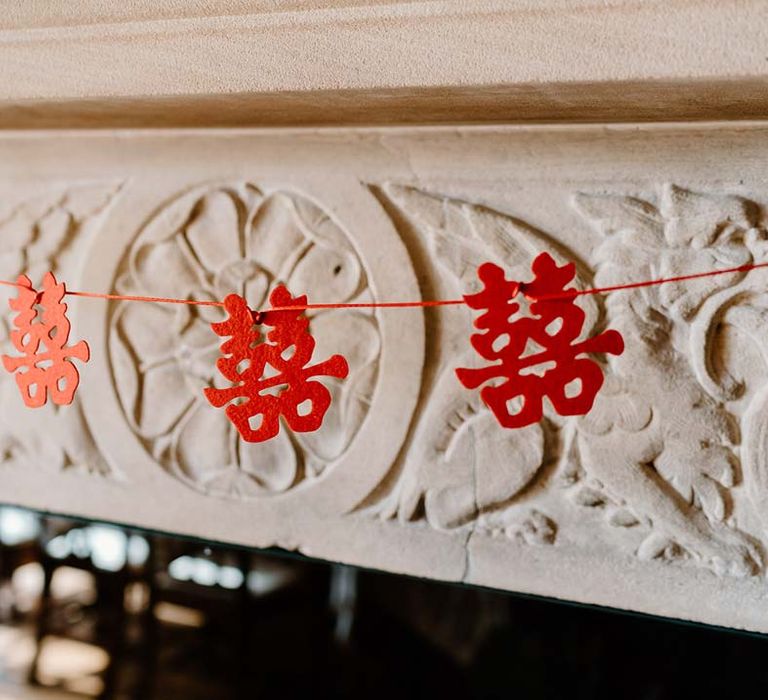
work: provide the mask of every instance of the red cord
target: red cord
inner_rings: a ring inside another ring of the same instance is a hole
[[[204,306],[214,306],[223,307],[224,303],[219,301],[201,300],[188,300],[163,297],[158,297],[131,295],[105,294],[99,293],[67,290],[65,294],[72,296],[112,300],[131,301],[139,301],[159,303],[165,303],[182,304]]]
[[[610,286],[569,291],[559,294],[536,297],[537,300],[559,299],[646,287],[748,271],[768,267],[768,262],[747,264],[730,268],[714,270],[673,277],[654,279]],[[320,303],[274,307],[254,314],[259,314],[273,311],[327,309],[372,308],[395,308],[434,307],[465,304],[465,299],[392,302],[326,303]],[[131,301],[138,301],[154,303],[165,303],[223,307],[225,303],[218,301],[182,299],[148,296],[109,294],[67,290],[65,294],[72,296],[110,300]],[[0,280],[0,286],[26,287],[16,282]],[[525,293],[525,285],[521,285],[521,290]]]

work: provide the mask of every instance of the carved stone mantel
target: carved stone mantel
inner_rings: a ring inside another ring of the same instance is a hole
[[[319,312],[311,318],[320,356],[342,351],[351,363],[349,379],[331,384],[334,404],[319,433],[254,445],[238,444],[223,414],[203,401],[202,388],[210,384],[219,341],[208,325],[219,311],[70,298],[74,337],[88,339],[93,350],[74,406],[24,410],[11,376],[0,375],[0,491],[3,502],[258,547],[279,546],[318,557],[399,572],[574,600],[768,632],[766,565],[768,539],[767,272],[756,270],[682,285],[580,298],[591,328],[608,324],[624,334],[628,351],[606,363],[606,382],[594,410],[582,420],[547,414],[539,425],[506,432],[452,373],[470,354],[471,313],[465,308]],[[72,289],[205,299],[241,289],[255,306],[277,279],[316,301],[454,298],[472,288],[477,263],[496,260],[514,277],[524,278],[537,251],[578,261],[580,286],[686,273],[768,259],[767,124],[755,123],[655,126],[547,126],[115,132],[7,132],[0,139],[0,280],[52,270]],[[0,315],[5,352],[10,313]]]
[[[768,100],[764,0],[220,0],[134,0],[124,3],[78,0],[65,3],[15,3],[0,15],[0,280],[52,271],[72,289],[214,300],[238,290],[257,306],[278,280],[314,302],[454,298],[474,288],[478,263],[493,260],[523,280],[537,252],[578,262],[578,285],[585,287],[766,261],[768,254]],[[209,328],[218,310],[69,298],[73,338],[87,338],[93,352],[73,406],[25,410],[11,376],[0,373],[0,502],[256,547],[275,546],[362,566],[768,632],[768,294],[768,272],[757,270],[692,283],[581,298],[589,331],[615,327],[627,340],[627,352],[605,361],[606,384],[589,416],[564,419],[548,411],[538,426],[504,431],[452,371],[471,362],[472,313],[465,307],[312,313],[319,357],[343,352],[352,368],[346,381],[326,380],[334,401],[321,431],[252,446],[238,441],[223,413],[204,402],[221,341]],[[9,349],[10,309],[0,314],[0,355]]]

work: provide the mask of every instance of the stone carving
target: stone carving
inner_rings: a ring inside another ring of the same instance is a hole
[[[213,382],[219,341],[208,325],[224,315],[219,309],[72,298],[70,308],[74,336],[90,342],[93,359],[84,367],[77,403],[63,410],[24,410],[12,377],[0,373],[0,501],[6,503],[254,547],[274,547],[366,567],[763,631],[768,630],[766,595],[768,528],[768,267],[704,280],[578,298],[587,315],[584,334],[616,328],[629,348],[620,358],[599,358],[607,378],[592,412],[582,419],[547,414],[539,423],[517,431],[502,430],[480,400],[455,379],[454,368],[484,365],[468,343],[475,313],[463,306],[312,314],[321,356],[343,353],[354,367],[350,380],[327,384],[335,399],[322,431],[250,446],[237,439],[224,414],[206,403],[201,389]],[[0,138],[0,280],[26,272],[36,281],[49,268],[72,289],[221,300],[230,291],[242,291],[256,307],[278,280],[317,301],[452,299],[477,289],[476,266],[489,259],[524,280],[537,253],[546,251],[559,263],[575,259],[581,288],[768,260],[767,184],[758,156],[767,144],[764,124],[707,125],[372,129],[15,134]],[[8,312],[0,315],[0,345],[7,342]]]
[[[499,531],[518,532],[508,521],[504,508],[527,488],[551,458],[551,449],[546,448],[558,420],[549,417],[540,424],[513,431],[502,430],[493,416],[480,401],[478,392],[467,391],[455,380],[454,367],[472,366],[475,361],[467,340],[471,329],[471,315],[464,313],[461,323],[453,324],[453,336],[444,342],[442,356],[436,360],[440,367],[428,401],[416,426],[401,476],[394,490],[375,510],[384,518],[397,515],[403,523],[423,515],[436,528],[451,528],[468,524],[493,532]],[[529,276],[531,259],[544,249],[561,265],[567,259],[554,243],[521,222],[478,206],[428,195],[414,189],[390,185],[385,194],[412,216],[428,237],[436,261],[455,281],[455,291],[475,291],[478,283],[476,269],[480,263],[490,260],[504,265],[510,278]],[[586,328],[593,327],[598,316],[595,301],[586,297],[583,302],[587,315]],[[552,535],[541,538],[542,542],[554,542],[555,525],[549,525]]]
[[[49,187],[32,194],[22,188],[3,192],[4,210],[0,215],[0,279],[15,281],[19,274],[26,274],[37,285],[46,271],[52,271],[73,286],[79,274],[79,261],[83,248],[99,228],[108,207],[119,190],[119,185],[98,183],[69,186],[61,189]],[[3,371],[0,376],[0,462],[36,470],[73,471],[115,476],[115,472],[108,467],[95,444],[78,399],[70,406],[61,408],[49,405],[31,412],[23,407],[14,378]],[[0,315],[0,353],[14,353],[9,337],[12,315],[9,311]],[[7,310],[7,299],[15,293],[12,288],[4,288],[2,306]]]
[[[610,381],[591,414],[579,421],[579,453],[584,469],[627,504],[653,521],[652,537],[641,545],[638,554],[646,557],[688,555],[722,573],[747,576],[764,568],[761,552],[753,541],[727,521],[731,513],[730,489],[738,479],[739,416],[702,384],[701,362],[690,337],[716,332],[698,310],[721,290],[741,288],[743,279],[754,280],[761,272],[750,272],[610,294],[605,305],[612,325],[623,333],[630,351],[612,361]],[[677,276],[766,260],[766,231],[758,227],[758,208],[740,197],[697,194],[674,186],[663,187],[658,207],[646,201],[625,197],[579,195],[575,204],[606,238],[595,252],[597,286],[611,285],[621,279]],[[642,377],[642,392],[637,389],[638,377]]]
[[[235,498],[246,498],[286,492],[304,481],[316,479],[342,457],[365,419],[377,377],[380,340],[376,316],[363,310],[335,310],[311,312],[311,330],[317,341],[317,357],[343,353],[351,369],[346,381],[321,377],[334,398],[320,431],[298,435],[284,429],[272,441],[250,444],[241,440],[226,415],[206,402],[202,389],[219,380],[215,367],[220,339],[211,331],[210,322],[223,320],[223,310],[213,307],[120,303],[110,321],[109,349],[116,388],[126,420],[156,461],[187,484],[206,493]],[[116,286],[120,293],[219,301],[232,292],[243,294],[253,309],[265,308],[268,291],[279,281],[316,302],[371,299],[366,273],[347,236],[328,214],[305,196],[283,191],[265,192],[248,183],[200,187],[175,199],[147,223],[129,250]]]
[[[403,523],[423,518],[436,529],[467,528],[473,533],[500,534],[538,544],[551,543],[568,532],[556,521],[572,507],[604,509],[607,524],[621,531],[637,531],[630,546],[639,558],[684,561],[734,576],[754,575],[765,568],[759,536],[740,528],[731,488],[743,481],[755,509],[768,521],[768,391],[765,380],[768,298],[761,270],[688,282],[607,294],[602,308],[595,297],[579,298],[589,318],[584,333],[604,323],[622,332],[628,348],[622,356],[605,360],[606,381],[593,410],[583,418],[564,419],[549,411],[540,424],[518,431],[501,430],[474,393],[460,387],[452,369],[465,364],[469,324],[454,323],[435,359],[441,368],[413,432],[410,448],[393,490],[371,507],[382,518],[398,517]],[[630,280],[674,276],[768,260],[768,239],[757,204],[737,196],[701,194],[670,185],[659,189],[658,202],[620,195],[580,193],[574,199],[575,210],[602,236],[590,260],[594,273],[578,260],[579,285],[607,286]],[[384,191],[427,239],[436,263],[453,278],[455,292],[474,291],[476,265],[487,260],[504,265],[510,276],[527,280],[532,257],[545,250],[559,262],[577,257],[549,237],[518,220],[483,207],[390,184]],[[735,331],[755,341],[755,356],[732,350]],[[527,510],[531,515],[522,527],[518,518]]]

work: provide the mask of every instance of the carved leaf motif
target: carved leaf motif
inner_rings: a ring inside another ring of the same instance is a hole
[[[602,492],[588,487],[584,487],[575,492],[574,501],[577,505],[584,507],[595,508],[603,506],[606,504],[606,497]]]
[[[60,422],[59,437],[61,445],[66,456],[64,468],[70,470],[93,475],[108,476],[116,477],[95,444],[92,432],[86,420],[80,403],[74,403],[70,410],[59,412]]]
[[[544,437],[541,427],[536,425],[517,431],[500,430],[497,423],[475,395],[467,392],[456,381],[451,368],[461,365],[461,359],[453,355],[450,359],[451,366],[442,372],[414,434],[413,444],[398,487],[396,510],[403,521],[415,517],[423,503],[427,520],[435,527],[454,527],[473,520],[484,511],[501,507],[519,495],[536,475],[544,459]],[[415,188],[390,184],[384,191],[422,231],[437,262],[452,276],[458,293],[468,293],[478,288],[477,267],[488,260],[503,266],[508,278],[526,280],[531,277],[531,263],[539,253],[547,251],[559,265],[573,259],[573,255],[564,253],[553,240],[519,220],[476,204],[425,193]],[[582,297],[579,301],[587,316],[583,332],[588,335],[598,319],[599,311],[594,298]],[[583,277],[577,277],[576,287],[583,286]]]
[[[727,290],[714,297],[703,307],[701,324],[691,338],[691,344],[697,342],[706,343],[705,352],[697,356],[703,365],[697,368],[702,383],[712,395],[723,400],[744,398],[746,405],[742,419],[742,468],[746,490],[764,529],[768,532],[768,383],[765,378],[768,367],[768,294],[763,293],[764,279],[751,275],[733,290]],[[732,376],[728,368],[714,356],[719,347],[716,338],[721,325],[739,333],[730,335],[731,341],[737,345],[740,362],[737,376]]]
[[[22,272],[39,281],[45,272],[51,270],[75,287],[82,252],[121,187],[116,182],[99,182],[94,184],[72,185],[65,189],[47,188],[34,195],[5,192],[1,203],[7,206],[0,218],[0,279],[15,279]],[[0,414],[0,461],[25,464],[30,469],[66,470],[113,477],[118,476],[106,463],[97,448],[78,399],[64,411],[42,409],[31,415],[20,413],[15,383],[10,375],[4,374],[0,380],[1,404],[4,410]],[[7,317],[0,320],[0,345],[8,342]]]
[[[608,286],[627,282],[628,271],[637,279],[656,276],[658,250],[664,246],[663,219],[655,207],[650,203],[636,198],[605,194],[577,193],[574,198],[574,206],[605,238],[594,252],[593,261],[597,266],[595,281],[598,286]],[[641,288],[635,294],[649,304],[648,292]]]
[[[754,249],[744,244],[756,222],[757,210],[754,204],[740,197],[696,193],[671,185],[662,188],[660,210],[649,202],[628,196],[578,194],[574,199],[575,206],[607,239],[596,251],[595,262],[600,266],[597,279],[601,285],[617,284],[632,279],[671,277],[746,264],[753,259]],[[720,289],[729,287],[743,277],[743,272],[721,277],[667,284],[652,290],[641,290],[635,293],[645,299],[647,305],[663,307],[670,316],[690,319],[708,297]]]
[[[745,394],[748,401],[742,417],[742,471],[747,492],[764,529],[768,532],[768,429],[768,408],[766,374],[768,367],[768,296],[765,292],[765,276],[760,270],[751,272],[738,284],[711,296],[702,306],[691,327],[690,342],[692,363],[699,381],[711,396],[720,401],[740,400]],[[752,362],[740,363],[740,370],[735,376],[721,360],[720,330],[725,327],[739,331],[732,342],[738,343],[740,358],[753,357]],[[755,262],[766,262],[766,231],[752,228],[745,237],[746,247],[753,251]],[[750,343],[756,352],[750,353]]]
[[[735,458],[731,449],[725,445],[710,444],[703,438],[697,450],[693,439],[682,441],[668,441],[663,451],[654,462],[655,469],[688,501],[700,503],[702,510],[713,520],[722,521],[726,514],[721,487],[728,488],[734,485],[734,466]],[[695,421],[691,420],[689,425]]]
[[[664,244],[664,222],[657,209],[651,203],[632,197],[603,194],[578,193],[574,198],[575,205],[582,215],[596,224],[603,235],[610,236],[626,234],[625,243],[642,248],[657,249]]]
[[[75,185],[63,191],[54,191],[24,200],[0,218],[0,274],[6,279],[15,279],[20,273],[26,273],[36,280],[47,270],[58,273],[67,271],[73,247],[93,222],[98,222],[99,217],[113,200],[120,188],[117,183],[102,183],[91,185]]]
[[[408,215],[412,216],[428,237],[436,259],[455,278],[458,288],[464,293],[478,290],[477,267],[484,262],[494,262],[504,268],[508,278],[527,281],[531,276],[531,263],[540,252],[548,252],[558,265],[573,261],[574,256],[565,254],[553,240],[523,222],[480,205],[424,193],[414,188],[396,185],[387,185],[385,191]],[[583,333],[590,331],[598,315],[596,302],[588,297],[581,297],[579,301],[587,316]],[[574,286],[581,289],[584,285],[584,267],[577,263],[578,272]]]
[[[680,275],[679,270],[685,269],[687,274],[695,274],[712,270],[737,267],[750,263],[753,259],[750,251],[741,244],[726,243],[716,247],[694,252],[690,251],[670,251],[664,256],[660,269],[660,277],[674,277]],[[670,316],[691,320],[702,304],[717,290],[730,287],[744,277],[744,273],[736,272],[715,277],[688,281],[684,283],[672,283],[663,285],[658,292],[661,303],[667,309]]]
[[[499,507],[510,501],[533,480],[541,466],[544,452],[544,437],[540,426],[534,425],[518,431],[499,431],[494,418],[477,397],[455,389],[455,378],[450,368],[442,373],[434,392],[435,400],[431,401],[416,429],[402,475],[391,497],[383,502],[376,511],[385,518],[397,515],[403,523],[421,516],[436,528],[452,528],[468,523],[485,510]]]
[[[422,485],[427,522],[437,528],[451,528],[467,523],[489,508],[502,506],[509,501],[531,481],[540,467],[543,459],[543,434],[539,425],[533,425],[516,431],[507,431],[498,440],[498,427],[492,415],[485,411],[470,419],[462,422],[455,432],[442,459],[431,467],[428,484]]]
[[[668,185],[662,189],[661,204],[660,208],[665,220],[665,238],[671,247],[690,247],[698,249],[714,245],[725,237],[729,237],[734,230],[746,231],[754,226],[759,212],[755,203],[738,196],[695,192],[673,185]]]

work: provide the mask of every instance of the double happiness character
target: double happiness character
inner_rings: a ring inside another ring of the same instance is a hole
[[[294,432],[306,432],[318,429],[331,402],[331,394],[323,384],[309,379],[321,375],[339,378],[347,377],[349,369],[344,356],[336,355],[321,363],[308,366],[315,348],[315,341],[309,332],[309,322],[302,309],[268,310],[263,315],[263,324],[272,328],[264,340],[255,325],[253,313],[243,298],[237,295],[229,295],[223,304],[230,317],[222,322],[211,325],[217,335],[230,338],[221,345],[222,356],[217,361],[217,366],[222,375],[235,385],[227,388],[205,388],[205,396],[213,406],[219,408],[233,401],[226,409],[226,414],[245,441],[254,442],[266,441],[278,434],[281,414]],[[270,296],[271,307],[302,306],[308,301],[306,295],[294,298],[281,284],[273,290]],[[260,416],[260,423],[255,428],[251,421]],[[266,367],[272,368],[266,377]],[[309,410],[300,410],[308,404]]]
[[[471,335],[471,344],[481,357],[495,363],[480,369],[460,368],[455,371],[459,381],[467,388],[474,389],[494,379],[504,380],[481,389],[481,397],[504,428],[520,428],[540,421],[543,414],[543,398],[547,397],[558,414],[565,416],[587,414],[604,380],[600,366],[590,358],[579,356],[588,353],[622,354],[624,347],[622,336],[612,329],[578,343],[574,342],[582,330],[586,313],[574,303],[575,289],[565,287],[575,278],[575,266],[572,262],[559,268],[548,253],[540,253],[532,263],[534,280],[522,287],[531,301],[530,311],[535,316],[509,320],[521,307],[513,300],[521,290],[520,283],[506,280],[503,269],[492,263],[485,263],[478,268],[478,276],[485,286],[480,292],[463,297],[471,308],[485,311],[473,324],[483,332]],[[549,365],[540,376],[532,372],[532,368],[545,364]],[[529,341],[542,350],[525,355]],[[579,385],[578,391],[570,396],[567,388],[575,382]]]
[[[72,346],[67,346],[70,330],[70,323],[66,316],[67,306],[61,300],[66,292],[64,283],[57,283],[53,273],[47,272],[43,279],[43,288],[40,293],[32,287],[30,279],[24,274],[18,278],[18,296],[9,302],[11,309],[19,313],[12,322],[16,329],[11,332],[10,338],[15,348],[25,356],[21,357],[2,355],[2,362],[8,372],[13,373],[25,404],[32,408],[42,407],[50,396],[54,404],[65,405],[72,403],[79,382],[79,373],[72,360],[76,359],[85,363],[89,360],[90,352],[87,343],[81,340]]]

